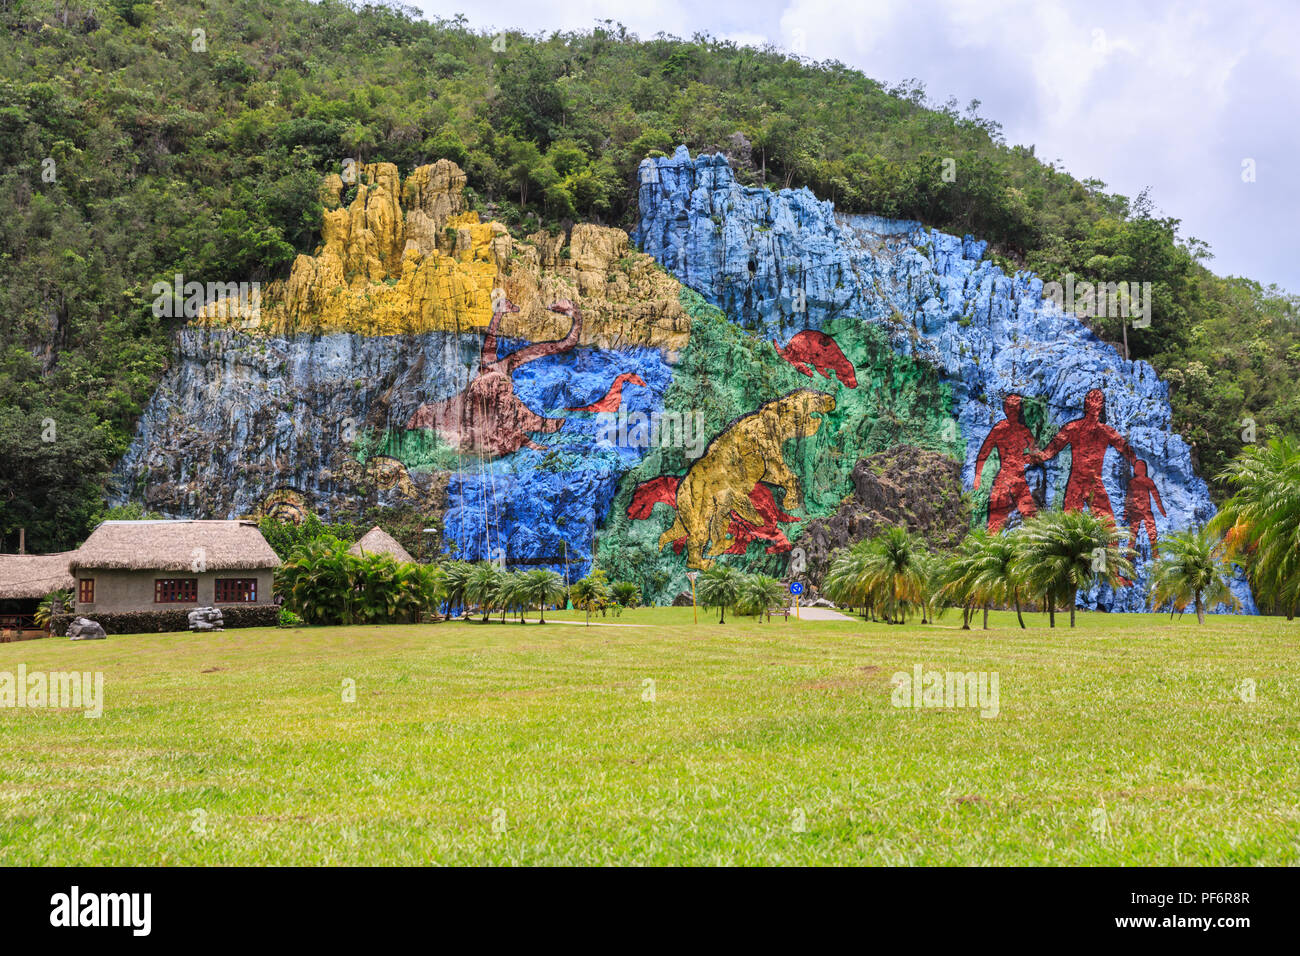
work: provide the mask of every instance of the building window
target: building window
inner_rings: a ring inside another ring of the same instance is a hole
[[[215,600],[217,604],[230,603],[257,603],[257,579],[217,579],[215,583]]]
[[[155,579],[155,603],[176,603],[197,602],[197,578],[187,578],[183,579]]]
[[[79,579],[78,584],[78,603],[94,603],[95,599],[94,594],[94,579]]]

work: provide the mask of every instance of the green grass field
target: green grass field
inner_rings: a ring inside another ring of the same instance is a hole
[[[1296,864],[1300,859],[1300,624],[1275,619],[1223,618],[1081,615],[1079,628],[1049,630],[1040,615],[1022,632],[1011,614],[994,614],[994,630],[959,631],[952,614],[938,626],[727,620],[702,611],[696,627],[688,609],[641,610],[603,620],[630,628],[550,623],[230,631],[222,634],[121,636],[84,644],[55,639],[0,646],[0,671],[103,671],[105,710],[98,720],[70,711],[0,708],[0,864]],[[890,680],[918,663],[929,669],[998,672],[1000,712],[989,720],[973,709],[894,707]],[[344,702],[344,680],[355,681],[355,702]]]

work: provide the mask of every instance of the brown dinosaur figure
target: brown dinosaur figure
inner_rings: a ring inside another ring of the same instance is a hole
[[[545,418],[533,412],[514,393],[512,374],[516,368],[543,357],[562,353],[576,347],[582,328],[582,314],[570,300],[562,299],[549,306],[550,310],[570,317],[573,324],[563,339],[534,343],[503,357],[498,356],[497,335],[502,315],[521,311],[507,299],[502,299],[489,325],[482,346],[478,373],[463,391],[446,399],[421,405],[405,424],[407,429],[432,428],[458,451],[491,458],[507,455],[523,447],[545,450],[529,436],[535,433],[554,433],[564,424],[564,418]]]

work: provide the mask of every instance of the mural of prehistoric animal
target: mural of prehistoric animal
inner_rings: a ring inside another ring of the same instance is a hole
[[[1151,507],[1153,499],[1162,516],[1167,516],[1158,490],[1153,480],[1149,476],[1146,462],[1139,459],[1135,465],[1135,474],[1130,480],[1127,491],[1125,506],[1125,518],[1130,528],[1130,549],[1136,550],[1138,536],[1144,523],[1151,548],[1151,557],[1153,561],[1158,559],[1157,536],[1156,524]]]
[[[777,523],[798,521],[797,517],[786,513],[777,505],[771,490],[759,481],[748,494],[755,511],[765,520],[762,526],[756,526],[732,512],[727,534],[735,540],[722,554],[745,554],[750,543],[756,539],[771,542],[765,550],[769,555],[791,551],[792,545]],[[635,490],[627,510],[628,517],[636,520],[650,517],[654,504],[663,503],[675,509],[677,489],[681,480],[677,475],[663,475],[642,483]],[[688,539],[684,536],[672,541],[674,551],[680,555]]]
[[[637,373],[623,373],[616,377],[606,394],[594,403],[585,406],[565,409],[570,412],[582,412],[605,413],[614,412],[620,409],[623,389],[626,384],[633,384],[643,387],[647,387],[646,383]]]
[[[677,513],[673,524],[658,540],[660,550],[670,544],[686,549],[688,567],[706,569],[712,565],[712,557],[705,557],[706,547],[712,556],[732,551],[741,544],[732,529],[737,518],[756,532],[749,538],[764,536],[774,541],[775,523],[788,517],[772,501],[770,509],[759,491],[766,515],[755,501],[755,486],[761,483],[785,490],[785,507],[797,510],[803,507],[797,478],[786,463],[782,451],[785,440],[812,436],[822,424],[818,415],[835,409],[835,401],[829,394],[801,388],[738,418],[714,438],[673,489],[670,475],[652,479],[651,487],[634,495],[629,515],[647,514],[657,500],[667,503],[670,492]]]
[[[1065,511],[1081,511],[1086,505],[1094,515],[1104,515],[1114,521],[1113,509],[1102,479],[1102,469],[1106,448],[1113,447],[1136,469],[1136,454],[1123,436],[1101,420],[1105,409],[1105,394],[1100,388],[1088,390],[1084,400],[1084,415],[1063,425],[1044,451],[1029,456],[1035,465],[1055,457],[1068,445],[1071,449],[1070,473],[1061,507]]]
[[[571,301],[563,299],[549,306],[549,310],[569,316],[572,321],[568,334],[562,339],[536,343],[519,349],[503,358],[498,356],[497,333],[503,314],[520,311],[510,300],[502,299],[490,322],[483,342],[478,373],[465,390],[447,399],[421,405],[407,421],[407,429],[431,428],[459,451],[490,458],[508,455],[522,447],[543,450],[529,435],[554,433],[564,424],[563,418],[545,418],[533,412],[515,394],[512,373],[521,366],[544,357],[569,351],[577,345],[582,327],[581,313]]]
[[[796,334],[783,349],[776,341],[772,343],[780,356],[788,361],[802,374],[812,378],[815,370],[828,379],[831,371],[835,372],[839,381],[850,388],[855,388],[857,384],[855,369],[833,338],[817,330],[807,329]]]
[[[999,469],[990,492],[988,507],[988,530],[992,533],[1000,532],[1014,508],[1025,519],[1032,518],[1038,511],[1025,476],[1025,470],[1039,453],[1033,435],[1024,423],[1022,415],[1023,397],[1012,392],[1003,399],[1003,409],[1006,417],[991,428],[981,447],[975,464],[974,487],[979,489],[984,466],[991,453],[996,449],[999,457]]]

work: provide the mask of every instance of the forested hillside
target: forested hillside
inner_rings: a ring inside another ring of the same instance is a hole
[[[102,487],[169,358],[168,332],[185,318],[156,319],[151,288],[156,281],[249,282],[285,278],[295,255],[314,250],[321,225],[320,177],[355,163],[394,162],[403,173],[442,157],[468,172],[470,205],[522,234],[581,220],[629,228],[636,221],[636,167],[676,146],[727,153],[742,184],[807,186],[842,209],[910,219],[987,240],[1001,265],[1034,269],[1049,280],[1071,271],[1083,281],[1152,281],[1155,292],[1150,328],[1126,330],[1131,356],[1150,360],[1173,386],[1174,427],[1192,444],[1202,474],[1212,480],[1242,445],[1243,419],[1253,420],[1257,438],[1300,431],[1298,301],[1246,280],[1217,278],[1206,267],[1207,247],[1189,238],[1145,196],[1127,199],[1038,160],[1031,149],[1006,146],[996,123],[979,115],[978,105],[930,104],[920,84],[891,89],[837,63],[813,63],[702,37],[638,39],[616,25],[551,37],[477,35],[459,21],[425,22],[401,8],[287,0],[155,3],[0,0],[0,536],[0,550],[12,550],[22,526],[34,551],[74,547],[104,509]],[[1116,319],[1094,327],[1111,342],[1125,336]]]

